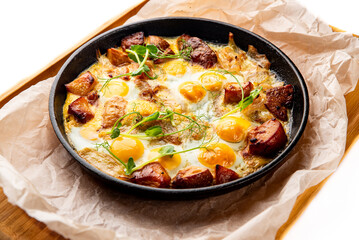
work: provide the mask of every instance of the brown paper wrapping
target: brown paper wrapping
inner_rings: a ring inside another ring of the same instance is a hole
[[[215,19],[234,24],[255,32],[271,41],[287,54],[296,64],[305,78],[309,90],[310,102],[310,114],[307,127],[301,140],[289,156],[287,162],[273,174],[248,187],[224,195],[201,200],[172,202],[144,200],[124,193],[115,193],[83,171],[77,162],[70,157],[55,136],[48,115],[48,97],[53,78],[43,81],[23,92],[3,107],[0,111],[0,183],[10,202],[22,208],[31,216],[45,223],[52,229],[63,235],[73,239],[223,239],[273,239],[279,227],[286,221],[298,195],[308,188],[318,183],[335,170],[344,152],[346,138],[347,122],[345,100],[343,95],[353,90],[359,75],[359,41],[348,34],[332,32],[328,25],[317,19],[296,2],[265,0],[259,1],[237,0],[230,1],[210,0],[203,1],[151,0],[129,22],[160,16],[191,16]]]

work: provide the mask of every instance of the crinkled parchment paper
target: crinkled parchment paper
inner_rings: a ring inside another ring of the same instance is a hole
[[[130,195],[115,193],[82,170],[77,162],[71,158],[56,138],[50,123],[48,113],[48,97],[52,79],[45,80],[21,93],[0,110],[0,183],[10,202],[21,207],[31,216],[45,223],[52,229],[72,239],[221,239],[273,239],[279,227],[286,221],[298,195],[308,188],[318,183],[335,170],[343,154],[345,146],[347,123],[345,100],[343,95],[352,90],[359,77],[359,41],[349,34],[333,33],[327,24],[314,17],[304,8],[295,2],[234,0],[178,1],[151,0],[138,14],[128,21],[133,22],[147,18],[163,16],[191,16],[209,18],[231,23],[255,32],[271,41],[287,54],[296,64],[305,78],[309,90],[310,102],[310,114],[307,127],[301,140],[289,156],[288,161],[273,174],[246,188],[224,195],[201,200],[176,202],[144,200]]]

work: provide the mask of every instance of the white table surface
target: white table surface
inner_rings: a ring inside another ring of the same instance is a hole
[[[51,1],[39,0],[29,1],[2,1],[0,11],[1,36],[0,41],[1,49],[0,68],[2,73],[0,77],[0,95],[27,76],[35,73],[51,61],[95,30],[108,20],[140,2],[140,0],[111,0],[93,1],[75,0]],[[288,233],[284,239],[359,239],[356,235],[358,235],[359,197],[359,189],[356,185],[359,181],[359,174],[355,174],[359,166],[359,142],[357,142],[340,166]],[[358,14],[359,0],[300,0],[312,13],[330,24],[353,33],[359,34],[359,27]],[[98,7],[99,3],[106,7]]]

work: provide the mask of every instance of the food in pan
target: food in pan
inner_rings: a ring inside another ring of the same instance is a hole
[[[109,48],[105,54],[98,54],[98,61],[80,74],[76,79],[65,85],[68,93],[63,109],[64,124],[68,139],[80,156],[96,168],[116,178],[143,185],[161,188],[197,188],[230,182],[248,175],[258,170],[268,163],[287,145],[290,128],[290,119],[294,90],[292,85],[287,85],[270,70],[270,63],[264,54],[260,54],[254,46],[248,46],[247,52],[237,47],[233,39],[233,34],[229,32],[229,43],[225,45],[206,42],[197,37],[184,34],[178,37],[145,36],[144,32],[137,32],[123,38],[118,47]]]

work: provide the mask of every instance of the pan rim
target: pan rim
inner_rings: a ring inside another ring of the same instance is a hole
[[[57,74],[51,88],[49,99],[49,110],[50,120],[57,137],[65,148],[80,165],[98,177],[112,184],[144,195],[149,194],[169,200],[174,199],[179,199],[185,197],[194,198],[217,195],[237,189],[239,189],[256,181],[266,175],[282,163],[298,142],[304,131],[307,123],[309,111],[309,99],[307,87],[303,77],[298,69],[291,59],[286,55],[276,46],[266,39],[250,31],[234,25],[220,21],[202,18],[186,17],[162,17],[158,18],[153,18],[117,27],[98,35],[81,46],[67,59]],[[165,21],[173,21],[171,20],[196,21],[203,21],[221,25],[237,29],[258,39],[268,45],[286,61],[298,79],[303,98],[303,115],[299,125],[298,130],[284,150],[266,165],[257,171],[237,180],[222,184],[209,186],[200,188],[183,189],[161,188],[157,188],[145,186],[121,180],[114,177],[110,176],[94,167],[81,157],[72,147],[69,142],[62,134],[56,120],[55,107],[54,103],[56,94],[56,89],[62,74],[75,57],[84,49],[104,37],[110,34],[114,34],[119,31],[124,31],[128,28],[134,27],[148,22]]]

